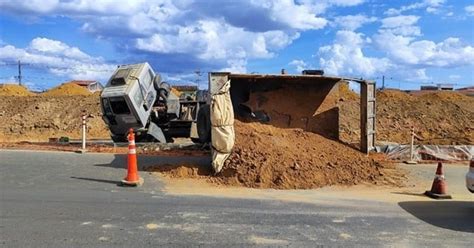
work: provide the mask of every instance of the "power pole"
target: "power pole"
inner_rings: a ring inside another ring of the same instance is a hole
[[[18,81],[20,86],[22,85],[22,81],[21,68],[21,62],[22,61],[18,60]]]
[[[201,80],[201,74],[202,76],[201,71],[201,69],[200,71],[199,69],[195,71],[196,77],[195,83],[197,84],[199,90],[200,86]]]
[[[385,89],[385,77],[383,74],[382,79],[382,90]]]

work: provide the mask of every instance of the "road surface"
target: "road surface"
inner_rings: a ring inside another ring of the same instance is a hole
[[[143,171],[139,172],[146,182],[141,188],[124,188],[116,185],[125,174],[125,156],[106,154],[79,154],[60,152],[8,151],[0,149],[0,247],[6,247],[190,247],[248,247],[252,246],[267,247],[371,247],[471,247],[474,242],[474,200],[433,201],[417,196],[394,194],[401,201],[382,201],[365,197],[328,197],[325,190],[292,191],[254,190],[243,196],[228,197],[220,195],[169,194],[162,179]],[[165,163],[178,163],[185,161],[196,163],[208,163],[207,158],[191,157],[150,157],[140,156],[139,161],[140,168]],[[293,195],[293,200],[278,199],[283,195]],[[460,176],[465,168],[459,166]],[[299,196],[310,201],[297,200]],[[200,191],[198,184],[193,190]]]

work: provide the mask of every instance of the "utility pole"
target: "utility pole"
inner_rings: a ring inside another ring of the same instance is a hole
[[[21,62],[22,61],[18,60],[18,75],[17,79],[18,77],[18,82],[20,86],[22,85],[22,81],[21,68]]]
[[[195,71],[196,77],[195,83],[197,84],[199,90],[200,86],[201,80],[201,74],[202,76],[201,71],[200,69],[199,69]]]
[[[382,90],[385,89],[385,77],[386,79],[385,75],[382,75],[382,89],[381,87]],[[394,78],[391,77],[386,78],[390,80]]]

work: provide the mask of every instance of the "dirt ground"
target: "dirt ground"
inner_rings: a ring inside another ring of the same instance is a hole
[[[353,149],[343,144],[314,133],[304,131],[300,129],[286,129],[258,123],[246,123],[235,121],[236,139],[234,150],[221,172],[217,175],[209,178],[211,171],[207,168],[196,167],[192,165],[170,166],[158,166],[149,170],[161,172],[172,178],[204,178],[211,183],[235,186],[242,186],[254,188],[299,189],[308,189],[331,185],[353,185],[361,183],[388,184],[398,184],[404,176],[402,172],[394,171],[389,163],[380,163]]]
[[[419,138],[416,142],[424,144],[437,144],[441,145],[464,144],[474,144],[474,98],[455,92],[429,92],[422,94],[413,95],[397,90],[386,90],[377,92],[377,114],[376,118],[377,124],[376,129],[377,141],[381,141],[394,142],[407,145],[410,141],[410,130],[413,125],[415,128],[415,132]],[[340,136],[342,141],[349,143],[354,143],[360,140],[359,122],[360,118],[359,111],[360,104],[358,95],[351,91],[347,91],[341,95],[340,110]]]
[[[0,127],[0,142],[29,141],[35,141],[44,142],[53,137],[58,138],[63,136],[75,139],[81,137],[81,116],[83,111],[94,116],[88,120],[88,127],[87,136],[90,138],[110,138],[108,129],[101,118],[101,113],[99,105],[99,97],[96,95],[83,96],[79,95],[62,96],[46,96],[42,94],[28,97],[20,96],[0,96],[0,121],[2,124]]]
[[[42,93],[35,93],[29,92],[26,88],[16,85],[3,85],[0,89],[0,121],[2,124],[0,127],[0,142],[15,142],[19,141],[42,142],[46,142],[50,138],[68,137],[75,139],[81,137],[81,117],[82,113],[92,114],[95,117],[88,119],[88,125],[87,134],[88,138],[110,138],[108,129],[101,118],[101,113],[98,93],[93,94],[84,88],[74,84],[64,84]]]

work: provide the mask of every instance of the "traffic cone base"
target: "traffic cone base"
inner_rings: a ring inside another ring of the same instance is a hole
[[[138,178],[138,180],[134,181],[129,181],[125,179],[124,178],[121,182],[122,186],[137,187],[142,185],[144,181],[143,178]]]
[[[443,163],[439,162],[437,168],[435,177],[433,181],[431,190],[425,192],[424,194],[429,197],[435,199],[452,199],[451,195],[447,194],[447,183],[445,178],[444,175],[442,164]]]
[[[429,197],[435,199],[452,199],[452,196],[448,194],[437,194],[430,191],[426,191],[424,194]]]

